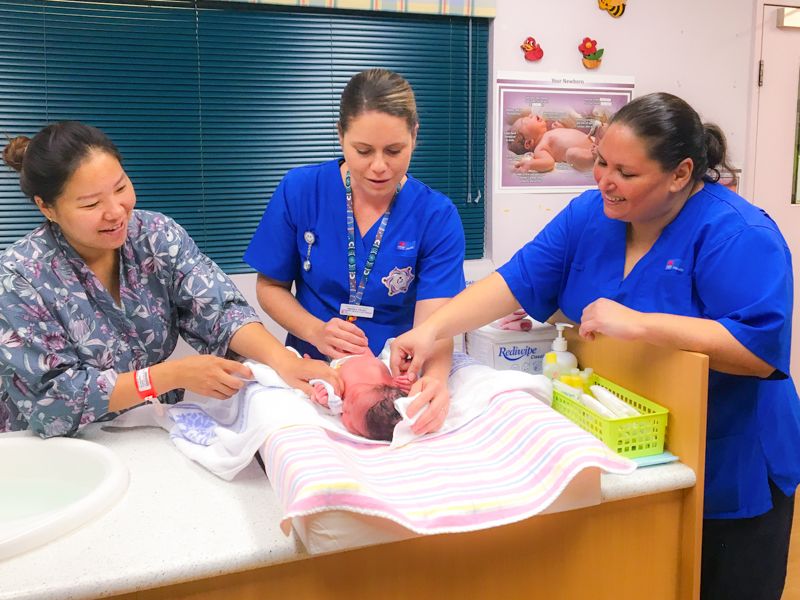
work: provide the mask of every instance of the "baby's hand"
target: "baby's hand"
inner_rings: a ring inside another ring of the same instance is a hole
[[[399,388],[406,394],[408,394],[413,384],[408,378],[407,375],[403,374],[395,378],[394,381],[395,385]]]
[[[592,157],[596,160],[598,156],[598,148],[597,144],[593,143],[590,147]]]
[[[533,157],[533,153],[527,153],[522,160],[518,161],[514,166],[514,173],[525,173],[530,170]]]
[[[324,386],[320,383],[316,383],[313,388],[312,393],[310,397],[311,401],[327,407],[328,403],[328,393]]]

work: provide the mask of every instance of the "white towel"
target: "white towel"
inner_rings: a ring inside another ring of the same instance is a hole
[[[388,442],[367,439],[351,433],[344,428],[340,417],[332,415],[327,409],[314,403],[303,393],[286,387],[282,385],[266,386],[258,382],[250,383],[228,400],[209,399],[206,403],[182,402],[170,407],[167,412],[169,419],[157,417],[152,404],[143,405],[116,418],[110,426],[129,427],[144,425],[160,426],[170,431],[170,437],[180,451],[222,478],[230,480],[251,461],[255,452],[273,432],[286,427],[301,425],[314,425],[361,443],[384,444]],[[402,434],[391,447],[398,447],[416,439],[434,437],[454,431],[481,414],[495,395],[505,391],[522,389],[549,406],[552,400],[552,385],[547,377],[512,371],[496,371],[480,364],[464,354],[456,353],[447,389],[451,391],[451,406],[445,423],[439,431],[419,436],[403,434],[400,422],[395,429],[395,435]],[[260,369],[260,377],[272,376]],[[275,379],[263,380],[277,383]]]
[[[274,388],[291,389],[298,395],[305,398],[309,398],[301,390],[292,388],[282,380],[275,370],[268,366],[251,360],[246,360],[243,364],[251,369],[255,381],[268,388]],[[342,399],[336,395],[331,384],[321,379],[315,379],[308,382],[312,385],[321,384],[325,389],[328,395],[328,399],[327,406],[332,414],[342,414]],[[300,355],[294,348],[288,348],[300,357]]]

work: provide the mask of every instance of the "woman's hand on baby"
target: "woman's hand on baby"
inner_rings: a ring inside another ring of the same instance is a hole
[[[429,333],[423,324],[409,331],[396,338],[391,345],[390,368],[393,379],[405,375],[408,381],[414,383],[425,362],[432,354],[435,348],[435,337]]]
[[[343,385],[340,374],[324,362],[307,358],[300,358],[288,351],[272,366],[285,383],[291,387],[302,391],[311,397],[314,390],[309,381],[315,379],[324,380],[332,386],[335,394],[341,395]]]
[[[339,318],[334,318],[326,322],[322,322],[315,333],[311,342],[320,352],[335,359],[350,355],[359,355],[364,353],[368,347],[368,339],[362,330],[354,324]]]
[[[203,396],[219,399],[228,399],[244,386],[245,381],[253,378],[252,370],[239,362],[209,355],[196,355],[174,361],[174,385],[169,389],[182,388]]]
[[[584,308],[581,319],[579,334],[586,339],[594,340],[595,333],[601,333],[620,340],[629,341],[640,339],[644,336],[644,322],[645,314],[626,307],[609,299],[602,298],[593,302]]]
[[[408,396],[419,395],[409,406],[406,412],[408,416],[412,417],[430,401],[428,408],[419,417],[412,427],[412,431],[416,434],[422,434],[436,431],[442,427],[449,411],[450,401],[450,394],[444,385],[438,380],[432,377],[423,376],[412,386]]]

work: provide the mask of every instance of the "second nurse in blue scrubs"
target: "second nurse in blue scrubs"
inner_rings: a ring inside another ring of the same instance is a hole
[[[413,91],[406,80],[389,70],[375,69],[354,75],[342,93],[338,129],[344,158],[291,170],[276,189],[243,259],[259,272],[256,289],[261,307],[289,333],[286,343],[313,358],[337,358],[370,350],[378,355],[386,342],[421,322],[465,287],[463,272],[465,240],[458,212],[450,199],[407,174],[419,125]],[[414,383],[411,393],[423,392],[410,408],[411,415],[431,400],[431,404],[414,425],[417,432],[435,431],[444,423],[450,400],[445,386],[452,358],[452,341],[440,341],[425,363],[424,376]],[[296,296],[291,293],[292,282],[296,287]]]
[[[626,105],[613,118],[598,151],[594,174],[599,190],[588,191],[573,201],[496,273],[470,287],[411,332],[398,338],[391,347],[393,368],[412,355],[411,373],[429,352],[434,340],[476,328],[523,306],[537,320],[547,320],[559,307],[570,319],[580,322],[580,335],[592,340],[596,332],[624,340],[643,340],[653,344],[704,353],[709,356],[707,435],[701,600],[780,600],[785,580],[795,492],[800,480],[800,401],[789,373],[793,291],[791,256],[777,225],[761,210],[718,183],[708,174],[725,162],[725,141],[718,127],[703,124],[695,111],[684,101],[668,94],[649,94]]]

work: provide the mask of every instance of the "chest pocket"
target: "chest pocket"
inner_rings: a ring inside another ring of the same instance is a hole
[[[602,296],[601,287],[591,273],[585,270],[585,265],[574,260],[570,267],[563,293],[560,298],[559,307],[568,317],[579,322],[584,308],[589,304]]]
[[[411,302],[415,302],[416,296],[416,284],[418,280],[417,265],[417,250],[401,251],[387,251],[383,248],[379,253],[374,269],[370,276],[369,287],[371,289],[374,284],[378,299],[391,305],[401,305]]]
[[[649,276],[637,290],[636,297],[636,308],[648,312],[661,312],[684,316],[695,316],[693,309],[693,281],[691,275],[663,274]]]

